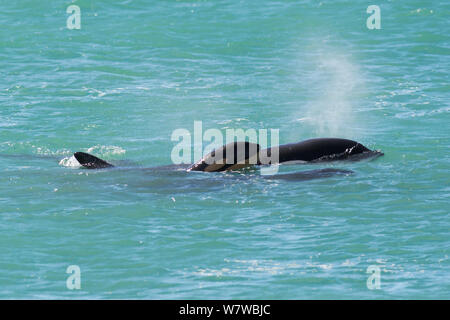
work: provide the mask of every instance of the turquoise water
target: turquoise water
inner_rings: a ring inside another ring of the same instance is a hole
[[[216,298],[295,299],[450,298],[449,132],[450,6],[446,1],[226,1],[0,1],[0,298],[86,298],[205,299]],[[372,161],[280,167],[283,172],[329,167],[353,170],[355,174],[307,181],[264,180],[256,174],[188,173],[177,171],[137,169],[171,164],[172,132],[180,127],[192,131],[195,121],[203,121],[203,129],[252,128],[279,128],[281,144],[322,136],[349,138],[384,152],[385,156]],[[76,151],[89,151],[109,161],[127,160],[127,170],[88,171],[77,168],[70,155]],[[381,6],[381,30],[369,30],[366,26],[367,6],[374,4]],[[81,271],[81,290],[70,290],[66,288],[67,266],[78,265]],[[81,29],[68,30],[66,8],[73,3],[81,8]],[[381,288],[369,290],[366,284],[369,266],[380,267]]]

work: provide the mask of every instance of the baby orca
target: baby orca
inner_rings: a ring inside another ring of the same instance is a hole
[[[196,163],[187,169],[187,171],[199,171],[212,172],[242,169],[246,167],[259,164],[259,155],[260,147],[258,144],[247,142],[232,142],[212,151]]]

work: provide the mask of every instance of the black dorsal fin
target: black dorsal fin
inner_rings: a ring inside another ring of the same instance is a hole
[[[73,154],[75,155],[74,156],[79,163],[84,167],[90,169],[100,169],[104,168],[115,167],[114,166],[105,161],[90,154],[82,152],[77,152]]]

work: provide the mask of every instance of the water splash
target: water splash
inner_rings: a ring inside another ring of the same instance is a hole
[[[72,157],[66,157],[62,159],[59,163],[59,165],[66,167],[70,167],[77,168],[81,167],[80,163],[78,162],[74,156],[70,156]]]

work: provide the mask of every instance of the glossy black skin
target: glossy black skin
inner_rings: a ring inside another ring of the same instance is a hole
[[[86,168],[91,169],[98,169],[114,167],[114,166],[101,159],[87,153],[81,152],[77,152],[73,155],[81,165]]]
[[[279,153],[279,159],[278,163],[282,163],[292,161],[306,161],[308,162],[322,160],[341,160],[353,155],[360,154],[366,152],[375,152],[355,141],[346,139],[334,138],[317,138],[303,141],[296,143],[281,145],[277,147],[266,149],[269,156],[277,149]]]

